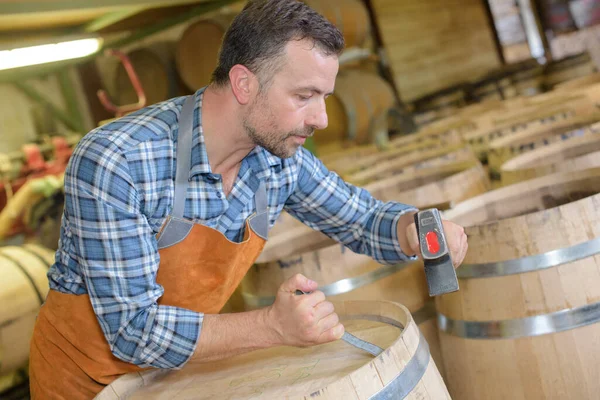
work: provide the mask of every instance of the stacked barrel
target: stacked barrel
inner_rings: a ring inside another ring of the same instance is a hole
[[[8,246],[0,247],[0,269],[3,275],[0,284],[0,393],[22,381],[26,371],[29,354],[29,344],[39,308],[44,301],[49,288],[46,274],[50,266],[54,261],[54,252],[49,249],[33,244],[28,244],[21,246]]]

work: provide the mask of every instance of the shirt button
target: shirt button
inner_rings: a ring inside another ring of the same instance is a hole
[[[222,198],[222,194],[219,190],[219,192],[216,193],[218,194],[216,194],[218,198]]]

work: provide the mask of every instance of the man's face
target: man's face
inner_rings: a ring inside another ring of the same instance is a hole
[[[270,86],[254,98],[244,119],[244,127],[251,140],[257,145],[261,146],[277,157],[286,158],[293,156],[297,150],[316,129],[323,129],[327,127],[327,116],[325,106],[325,98],[333,92],[338,66],[337,56],[326,56],[309,41],[292,41],[287,44],[282,66],[272,78]]]

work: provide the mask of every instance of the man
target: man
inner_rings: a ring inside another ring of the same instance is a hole
[[[282,284],[273,305],[256,311],[224,315],[218,313],[265,245],[268,229],[283,209],[355,251],[366,254],[383,263],[393,263],[413,257],[419,250],[413,220],[414,207],[392,202],[384,203],[371,197],[367,191],[347,184],[301,146],[308,136],[327,125],[325,98],[332,93],[344,40],[337,29],[301,2],[294,0],[251,0],[234,22],[225,36],[212,84],[191,96],[153,105],[91,132],[78,143],[65,175],[66,200],[57,260],[49,272],[51,290],[37,320],[31,347],[31,391],[34,399],[89,399],[118,376],[145,368],[179,369],[188,363],[207,362],[275,345],[307,346],[340,339],[344,331],[330,302],[316,289],[318,284],[299,274]],[[463,260],[468,245],[462,228],[445,220],[445,231],[456,266]],[[294,296],[297,289],[313,294]]]

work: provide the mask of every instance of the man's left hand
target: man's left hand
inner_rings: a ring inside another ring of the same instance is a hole
[[[446,238],[448,248],[453,262],[454,268],[458,268],[462,263],[467,253],[468,247],[468,243],[467,236],[463,227],[457,224],[447,220],[442,220],[445,238]],[[414,254],[417,254],[420,258],[422,257],[420,249],[418,237],[414,222],[406,227],[406,232],[408,243]]]

